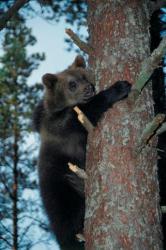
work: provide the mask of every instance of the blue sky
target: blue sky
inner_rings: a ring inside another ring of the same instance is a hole
[[[59,23],[55,24],[52,24],[47,21],[46,21],[39,17],[37,17],[27,21],[27,25],[32,28],[33,35],[37,38],[37,42],[35,46],[33,46],[29,47],[29,53],[36,52],[45,52],[46,56],[46,60],[40,63],[39,69],[38,69],[33,72],[32,75],[29,80],[30,83],[36,82],[40,82],[41,80],[41,76],[45,73],[54,73],[62,70],[68,66],[73,61],[76,54],[75,52],[70,52],[70,53],[66,51],[67,46],[64,40],[65,36],[67,39],[67,35],[65,33],[65,28],[68,28],[63,20]]]

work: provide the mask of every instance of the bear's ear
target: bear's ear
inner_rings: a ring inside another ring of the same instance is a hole
[[[86,64],[84,58],[81,56],[80,55],[76,56],[76,57],[73,64],[72,63],[72,67],[77,67],[86,68]]]
[[[52,89],[58,80],[56,75],[54,74],[46,73],[48,74],[43,75],[42,80],[43,84],[49,89]]]

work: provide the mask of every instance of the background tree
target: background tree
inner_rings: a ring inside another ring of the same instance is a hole
[[[37,187],[34,163],[34,149],[26,147],[28,135],[30,128],[30,117],[35,104],[38,100],[40,90],[38,85],[30,86],[27,85],[27,78],[31,75],[32,71],[38,67],[40,61],[44,59],[44,54],[35,53],[29,56],[27,54],[27,46],[33,45],[37,42],[35,38],[31,33],[31,29],[26,27],[24,18],[17,14],[8,24],[6,28],[3,44],[3,54],[0,58],[1,65],[0,70],[0,141],[0,152],[1,156],[0,171],[0,199],[1,203],[0,212],[0,229],[1,249],[11,249],[15,250],[20,249],[29,249],[34,244],[33,237],[29,235],[29,230],[31,226],[35,227],[35,222],[33,219],[34,212],[37,213],[37,203],[35,206],[33,198],[28,200],[27,201],[25,193],[28,191],[33,190]],[[42,223],[39,218],[39,223],[42,224]]]

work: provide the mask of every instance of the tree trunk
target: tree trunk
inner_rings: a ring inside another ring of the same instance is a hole
[[[17,111],[18,113],[17,92],[16,94],[15,113],[15,123],[13,126],[14,133],[13,138],[14,136],[13,151],[13,250],[18,250],[18,171],[19,151],[18,145],[19,139],[19,135],[17,126],[18,122]]]
[[[13,250],[17,250],[18,248],[18,203],[18,176],[17,163],[18,165],[17,156],[18,152],[17,151],[17,143],[16,141],[13,147],[14,147],[14,160],[13,177]]]
[[[104,116],[98,127],[89,136],[89,141],[87,157],[87,173],[89,177],[86,184],[86,191],[87,197],[86,202],[87,206],[85,220],[86,250],[93,250],[103,249],[107,250],[123,249],[130,250],[155,250],[162,249],[162,241],[160,223],[159,194],[156,163],[157,157],[156,148],[156,139],[150,140],[150,146],[146,146],[141,153],[136,153],[138,141],[147,123],[151,121],[154,115],[152,98],[151,85],[147,85],[133,108],[126,100],[118,103],[108,112]],[[150,42],[149,31],[149,0],[143,0],[122,1],[112,0],[107,0],[103,1],[97,0],[89,0],[88,22],[90,37],[90,44],[94,50],[89,59],[90,66],[95,75],[96,86],[98,90],[104,89],[118,80],[127,80],[132,83],[134,83],[139,72],[141,63],[149,54],[149,46]]]

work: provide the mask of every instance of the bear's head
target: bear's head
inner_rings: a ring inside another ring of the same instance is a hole
[[[61,110],[67,107],[71,107],[80,104],[88,102],[94,95],[95,93],[95,89],[93,84],[91,83],[90,76],[86,68],[86,65],[84,60],[82,56],[77,56],[74,61],[72,65],[67,69],[60,73],[54,74],[48,74],[50,73],[45,74],[42,78],[43,83],[45,87],[45,102],[47,103],[47,107],[48,107],[55,110]]]

